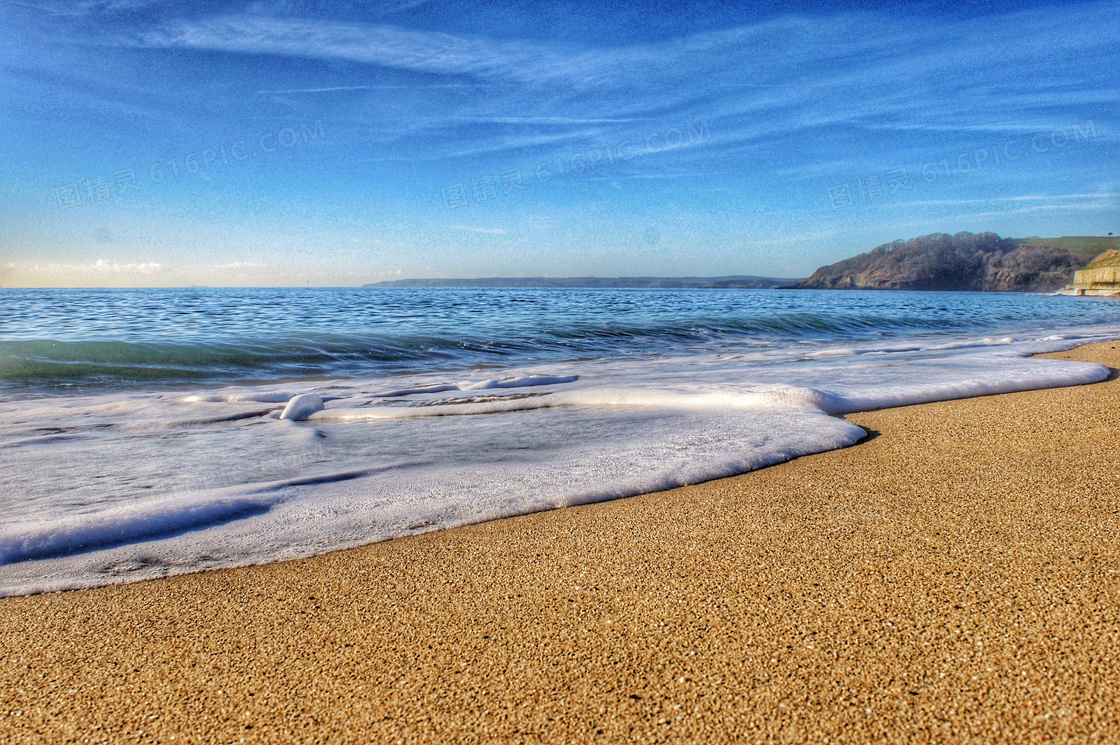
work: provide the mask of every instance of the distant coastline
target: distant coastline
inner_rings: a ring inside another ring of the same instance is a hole
[[[820,267],[809,278],[782,278],[748,275],[732,275],[712,277],[512,277],[399,279],[363,284],[364,288],[480,288],[679,289],[826,289],[1012,292],[1055,292],[1070,283],[1075,272],[1085,267],[1101,252],[1120,249],[1120,238],[1089,236],[1011,239],[991,233],[975,234],[965,232],[954,234],[932,234],[904,241],[898,240],[836,263]]]
[[[617,289],[644,288],[671,289],[772,289],[796,284],[804,280],[796,279],[734,275],[718,277],[622,277],[612,278],[590,277],[557,278],[537,277],[514,278],[422,279],[406,279],[386,281],[361,285],[367,288],[590,288]]]

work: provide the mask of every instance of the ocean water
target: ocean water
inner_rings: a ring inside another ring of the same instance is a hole
[[[208,568],[270,561],[527,512],[625,496],[726,476],[858,442],[866,433],[842,418],[845,413],[904,404],[1097,381],[1109,374],[1103,366],[1030,358],[1035,353],[1120,337],[1120,303],[1097,299],[1010,294],[700,290],[192,289],[170,290],[0,290],[0,595],[84,587]],[[281,416],[290,400],[312,401],[294,419]]]

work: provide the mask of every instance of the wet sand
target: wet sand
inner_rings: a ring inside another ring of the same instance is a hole
[[[1101,384],[908,407],[848,417],[873,433],[862,444],[737,477],[637,498],[548,512],[384,543],[293,562],[189,575],[121,586],[0,601],[0,741],[288,742],[694,741],[703,742],[1120,742],[1120,379]],[[1120,365],[1120,342],[1050,356]]]

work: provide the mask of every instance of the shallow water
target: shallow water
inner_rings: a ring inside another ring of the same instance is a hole
[[[625,290],[4,290],[0,348],[0,593],[97,585],[202,568],[267,561],[524,512],[622,496],[725,476],[859,441],[863,431],[835,415],[869,408],[1099,380],[1108,372],[1101,366],[1025,358],[1031,353],[1120,336],[1120,304],[1081,298],[1002,294]],[[321,395],[326,408],[299,422],[278,418],[289,398],[309,391]]]

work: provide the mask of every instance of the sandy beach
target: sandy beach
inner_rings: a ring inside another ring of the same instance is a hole
[[[576,742],[595,741],[788,742],[1114,742],[1120,739],[1120,562],[1120,379],[1094,385],[996,396],[865,413],[848,417],[872,434],[858,446],[805,458],[740,477],[629,499],[542,513],[393,541],[299,561],[202,573],[121,586],[0,601],[0,738],[7,742],[289,742]],[[1120,366],[1118,343],[1091,346],[1052,356]]]

